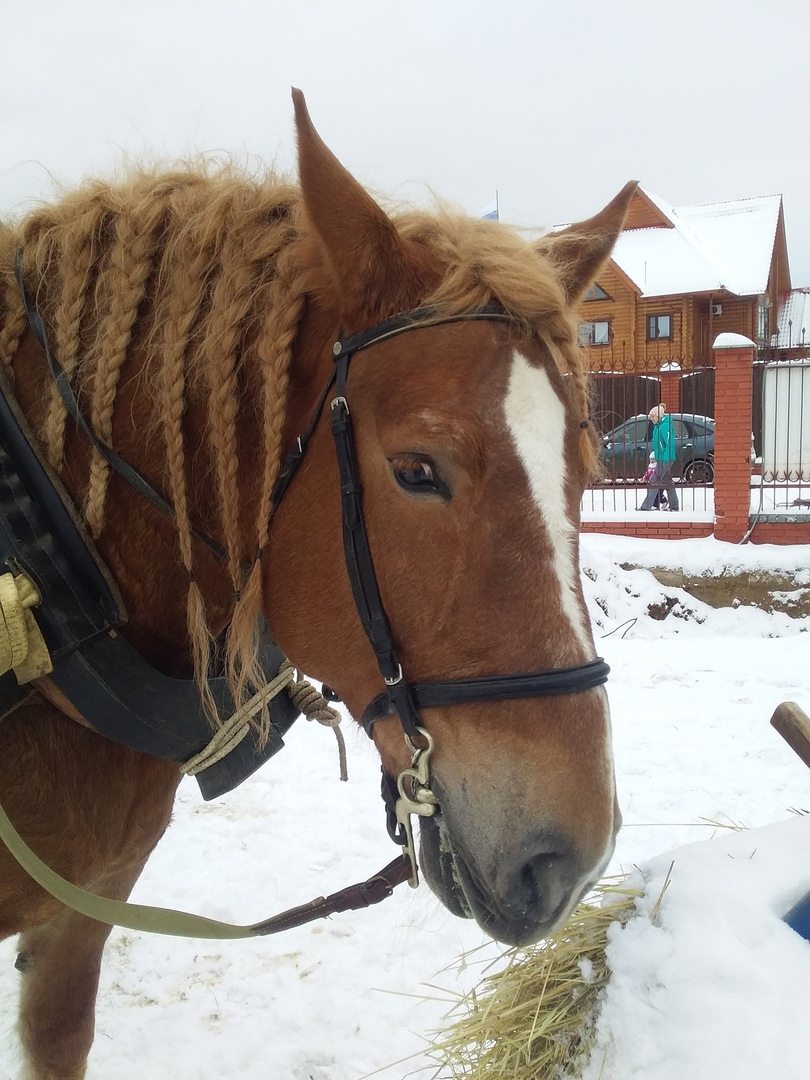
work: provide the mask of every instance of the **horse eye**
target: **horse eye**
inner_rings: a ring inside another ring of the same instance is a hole
[[[426,494],[437,494],[446,499],[450,499],[450,491],[440,476],[434,463],[429,457],[412,454],[391,459],[395,479],[400,487],[409,493]]]

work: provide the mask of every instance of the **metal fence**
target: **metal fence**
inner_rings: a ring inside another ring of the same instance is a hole
[[[583,518],[595,520],[623,520],[642,507],[649,485],[642,479],[650,463],[653,426],[648,417],[649,411],[662,400],[661,381],[657,372],[625,371],[592,372],[592,414],[600,432],[602,476],[586,493],[582,505]],[[714,436],[714,369],[703,369],[680,373],[680,408],[669,408],[676,444],[676,458],[673,464],[674,494],[679,512],[702,521],[713,514]],[[651,494],[656,509],[673,509],[672,499]]]
[[[752,424],[755,452],[752,486],[751,512],[756,516],[779,520],[810,517],[810,358],[799,356],[791,359],[789,350],[775,346],[760,353],[761,359],[754,365],[753,406]]]

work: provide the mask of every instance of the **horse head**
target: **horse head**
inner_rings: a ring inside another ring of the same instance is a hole
[[[445,316],[377,342],[354,356],[347,381],[366,532],[380,593],[404,672],[417,683],[566,668],[594,660],[595,651],[578,573],[579,503],[594,462],[594,435],[587,423],[587,381],[577,352],[574,307],[611,251],[635,185],[629,185],[598,216],[531,245],[501,225],[443,214],[390,217],[348,173],[316,134],[300,94],[294,93],[311,299],[295,347],[286,435],[289,442],[302,430],[332,362],[332,342],[422,304]],[[527,944],[556,928],[609,861],[620,820],[615,793],[607,696],[601,686],[570,694],[431,706],[419,712],[433,742],[431,786],[439,811],[421,821],[420,863],[433,890],[453,913],[474,917],[489,934],[507,943]],[[265,608],[274,636],[298,666],[334,687],[357,718],[385,686],[357,611],[344,558],[340,479],[327,420],[316,425],[303,462],[274,517],[264,575]],[[397,718],[388,715],[372,727],[384,770],[395,779],[410,765],[411,750]],[[510,318],[448,321],[494,302]]]

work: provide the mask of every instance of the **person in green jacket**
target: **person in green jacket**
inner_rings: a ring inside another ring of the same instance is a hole
[[[656,474],[648,487],[645,499],[639,510],[655,510],[661,492],[666,491],[670,511],[679,511],[679,502],[672,475],[673,466],[676,456],[676,443],[672,419],[667,413],[665,404],[661,403],[653,408],[648,415],[653,425],[651,449],[657,463]]]

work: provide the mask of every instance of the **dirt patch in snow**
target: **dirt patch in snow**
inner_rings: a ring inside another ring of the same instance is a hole
[[[713,608],[752,606],[767,612],[783,612],[794,618],[810,617],[810,587],[797,587],[795,579],[789,574],[759,570],[749,572],[736,570],[710,575],[695,575],[673,568],[652,566],[642,567],[635,564],[622,563],[622,570],[647,569],[661,585],[681,589]]]

